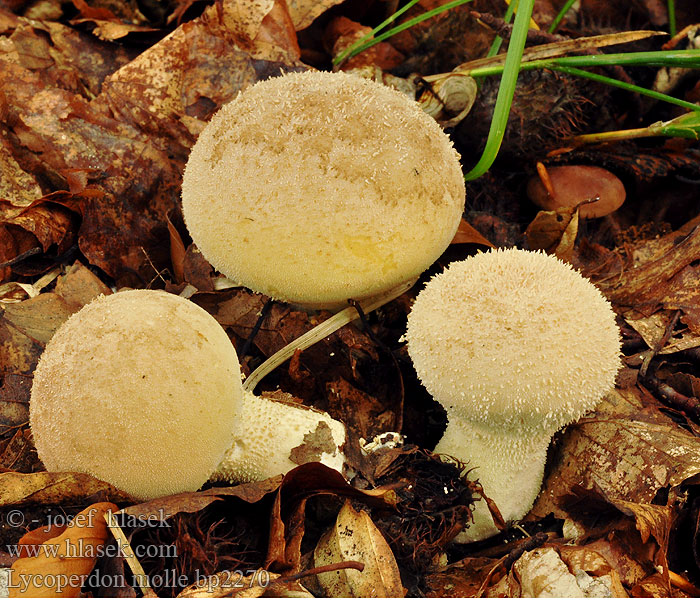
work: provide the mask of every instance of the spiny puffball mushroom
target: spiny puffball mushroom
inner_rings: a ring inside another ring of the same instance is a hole
[[[297,403],[261,398],[248,391],[244,391],[243,408],[237,427],[235,441],[212,477],[216,481],[227,481],[231,483],[239,483],[260,480],[286,473],[297,466],[310,462],[319,462],[342,473],[345,457],[340,449],[347,439],[344,424],[331,418],[328,414]]]
[[[444,252],[457,228],[464,208],[465,187],[457,153],[439,125],[406,96],[379,83],[343,73],[309,72],[287,74],[254,84],[221,109],[201,133],[186,164],[182,188],[183,211],[187,227],[201,252],[219,271],[239,283],[271,297],[311,307],[336,307],[350,298],[358,300],[389,290],[419,275]]]
[[[611,306],[595,286],[567,264],[545,253],[508,249],[481,253],[453,264],[430,280],[417,298],[407,321],[408,350],[422,383],[448,414],[448,428],[435,451],[468,463],[483,486],[486,495],[495,501],[505,520],[521,519],[531,508],[541,486],[548,445],[554,432],[591,410],[613,386],[620,363],[620,335]],[[481,540],[498,532],[483,501],[474,510],[474,523],[459,536],[461,542]]]
[[[189,301],[169,293],[150,290],[131,290],[97,298],[69,318],[58,330],[47,345],[35,371],[30,404],[30,423],[39,457],[49,471],[75,471],[88,473],[142,499],[196,490],[208,479],[230,446],[242,396],[240,370],[236,352],[222,327],[203,309]]]
[[[534,177],[529,180],[527,187],[527,194],[534,204],[545,210],[554,210],[581,205],[579,209],[579,216],[583,219],[603,217],[615,211],[623,204],[626,197],[626,192],[622,181],[610,171],[596,166],[580,165],[567,165],[547,168],[547,172],[554,195],[550,195],[539,177]],[[589,200],[595,200],[593,203],[580,204]]]

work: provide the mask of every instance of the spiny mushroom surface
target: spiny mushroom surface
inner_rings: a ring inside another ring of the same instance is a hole
[[[241,284],[272,297],[312,307],[335,307],[350,298],[361,299],[381,293],[417,276],[445,250],[457,229],[464,207],[465,186],[457,154],[441,128],[408,97],[379,83],[347,74],[308,71],[288,74],[252,85],[223,107],[205,128],[193,148],[185,170],[182,188],[183,211],[188,230],[205,257],[222,273]]]
[[[296,403],[279,401],[258,397],[245,390],[241,416],[237,425],[235,439],[213,476],[212,480],[239,483],[260,480],[286,473],[297,466],[310,462],[319,462],[342,473],[345,459],[341,449],[346,439],[346,432],[343,424],[333,419],[326,413]]]
[[[529,511],[541,487],[547,449],[553,433],[594,407],[612,387],[620,364],[620,336],[610,304],[593,284],[564,262],[543,253],[508,249],[481,253],[451,265],[442,273],[435,276],[418,296],[407,321],[408,350],[422,383],[448,413],[448,428],[435,451],[465,461],[482,484],[486,494],[496,502],[505,520],[519,519]],[[475,523],[460,536],[460,541],[480,540],[498,532],[484,503],[479,503],[474,513]]]
[[[30,404],[30,424],[39,456],[49,471],[75,471],[88,473],[142,499],[198,489],[209,478],[231,444],[242,395],[239,364],[235,350],[224,330],[207,312],[190,301],[162,291],[134,290],[97,298],[68,319],[49,342],[35,371]]]

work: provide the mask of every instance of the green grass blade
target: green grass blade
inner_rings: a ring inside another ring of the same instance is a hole
[[[551,69],[573,75],[586,78],[635,93],[639,94],[676,105],[695,112],[700,111],[700,106],[668,95],[612,78],[573,67],[558,65],[550,65]]]
[[[677,32],[676,16],[675,5],[675,0],[667,0],[668,15],[669,21],[669,27],[671,36],[675,36]]]
[[[515,20],[506,58],[486,144],[481,157],[475,166],[465,176],[465,180],[473,180],[484,174],[492,165],[499,151],[505,131],[516,85],[532,12],[535,0],[521,0]]]
[[[410,0],[406,5],[391,15],[366,35],[361,38],[343,51],[332,61],[334,65],[340,64],[342,62],[352,54],[356,49],[369,40],[404,13],[421,0]]]
[[[487,57],[491,57],[497,55],[499,52],[503,42],[503,38],[499,36],[496,36],[487,54]],[[512,0],[508,6],[505,14],[504,15],[503,19],[506,24],[510,23],[511,20],[518,2],[518,0]]]
[[[439,14],[446,11],[464,4],[471,2],[473,0],[453,0],[453,1],[426,12],[395,27],[363,43],[361,40],[339,55],[333,62],[335,66],[344,60],[353,57],[376,44]],[[371,34],[368,34],[364,39],[368,38]]]
[[[550,25],[548,29],[548,33],[552,33],[556,30],[560,23],[573,5],[576,0],[568,0],[562,7]]]

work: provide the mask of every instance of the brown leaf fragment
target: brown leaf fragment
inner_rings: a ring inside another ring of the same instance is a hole
[[[304,440],[302,444],[292,449],[290,455],[290,460],[298,465],[305,464],[311,462],[320,462],[323,452],[331,454],[337,451],[337,446],[333,439],[332,432],[328,424],[324,421],[319,421],[315,430],[304,435]]]
[[[636,388],[612,391],[598,406],[594,414],[568,427],[556,449],[551,465],[550,473],[530,515],[542,517],[552,512],[559,517],[566,517],[558,499],[564,497],[578,484],[588,488],[598,486],[607,497],[642,504],[649,504],[659,489],[680,484],[688,478],[700,472],[700,441],[658,410],[659,404],[647,394]]]
[[[466,244],[466,243],[482,245],[487,247],[494,248],[495,246],[468,222],[464,219],[462,219],[459,225],[451,244]]]
[[[579,217],[578,208],[563,208],[552,211],[539,211],[524,233],[530,250],[544,250],[549,254],[554,254],[559,258],[567,262],[571,261],[574,251],[574,246],[578,231],[578,223]]]
[[[122,509],[119,513],[147,521],[152,520],[165,520],[179,513],[195,513],[202,510],[214,502],[219,501],[225,496],[235,497],[251,504],[258,502],[266,495],[276,491],[281,483],[282,476],[258,482],[253,482],[230,487],[217,487],[197,492],[188,492],[160,498],[137,504]]]
[[[12,437],[8,440],[4,440],[0,442],[0,471],[8,470],[28,472],[41,468],[32,440],[30,428],[26,427],[18,429]]]
[[[646,314],[652,314],[669,293],[670,280],[687,266],[700,259],[700,226],[696,226],[688,233],[674,232],[657,241],[645,244],[654,248],[653,254],[638,264],[624,271],[616,280],[604,286],[604,290],[609,299],[618,304],[635,308]]]
[[[43,597],[48,595],[56,597],[77,597],[80,592],[83,580],[91,572],[109,534],[104,517],[106,511],[117,511],[117,506],[111,503],[105,502],[92,505],[79,513],[59,536],[45,541],[39,547],[39,554],[35,557],[19,559],[13,563],[10,573],[10,597]]]
[[[29,503],[36,504],[70,504],[92,496],[98,493],[103,493],[110,499],[116,502],[131,500],[130,496],[108,484],[84,473],[54,473],[42,472],[29,474],[9,472],[0,474],[0,506],[4,507],[21,505]]]
[[[101,295],[107,295],[112,293],[109,287],[100,280],[93,272],[78,261],[76,261],[73,265],[67,268],[66,273],[57,280],[55,289],[55,293],[62,297],[71,310],[75,311]]]
[[[492,558],[477,557],[473,558],[466,558],[456,563],[449,565],[438,573],[429,573],[426,577],[426,584],[428,588],[426,596],[434,598],[444,598],[448,597],[461,598],[479,597],[479,592],[484,581],[500,560]]]
[[[350,502],[346,501],[339,513],[335,523],[321,538],[314,551],[314,566],[317,567],[349,561],[357,561],[365,565],[363,570],[346,569],[317,574],[317,579],[329,597],[404,597],[405,593],[395,559],[388,544],[366,512],[354,510]]]

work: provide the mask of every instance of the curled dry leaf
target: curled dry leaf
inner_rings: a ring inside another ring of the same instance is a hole
[[[563,261],[570,262],[574,252],[574,246],[578,231],[579,213],[578,208],[561,208],[553,211],[539,211],[526,230],[525,235],[530,250],[544,250],[550,254],[554,254]]]
[[[91,572],[109,534],[103,515],[108,511],[117,511],[117,505],[107,502],[92,505],[79,513],[61,534],[57,537],[43,541],[39,547],[37,556],[19,559],[13,563],[10,573],[10,597],[78,597],[82,586],[82,581]],[[29,543],[34,544],[36,540],[31,538]]]
[[[598,486],[608,497],[643,504],[650,503],[659,489],[668,486],[676,486],[700,471],[700,441],[660,412],[655,400],[637,388],[610,392],[598,406],[595,413],[568,428],[554,454],[549,475],[531,513],[532,516],[542,517],[552,512],[559,517],[566,517],[559,500],[578,484],[587,487]]]
[[[99,493],[116,502],[131,500],[130,496],[108,484],[86,474],[78,473],[50,473],[46,472],[30,473],[19,473],[9,472],[0,474],[0,507],[18,506],[24,504],[71,504],[90,497]]]
[[[405,591],[402,585],[397,564],[388,544],[365,511],[355,511],[347,500],[338,515],[336,522],[321,538],[314,551],[314,566],[318,567],[348,561],[357,561],[364,564],[364,571],[346,569],[317,574],[318,581],[328,596],[335,597],[404,597]]]

